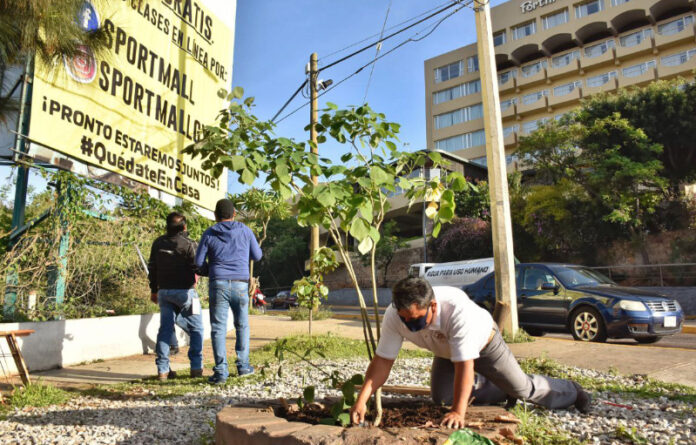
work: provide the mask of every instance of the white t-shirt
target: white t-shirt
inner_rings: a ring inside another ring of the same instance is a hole
[[[448,286],[435,286],[433,289],[437,305],[435,321],[425,328],[413,333],[401,320],[395,307],[391,304],[385,312],[380,339],[376,352],[380,357],[391,360],[397,357],[404,338],[421,347],[430,350],[438,357],[447,358],[454,362],[459,362],[478,358],[481,350],[485,347],[493,329],[493,320],[490,314],[471,300],[463,291],[457,288]]]

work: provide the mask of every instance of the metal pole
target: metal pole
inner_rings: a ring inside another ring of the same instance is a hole
[[[52,300],[57,308],[63,304],[65,295],[67,275],[67,257],[70,237],[69,228],[65,207],[70,204],[71,196],[71,187],[70,183],[58,182],[58,206],[57,210],[59,214],[60,226],[60,237],[58,249],[58,259],[57,264],[49,275],[49,288],[48,297]]]
[[[317,53],[311,53],[310,60],[309,84],[311,97],[310,114],[310,144],[312,153],[318,154],[317,135],[316,126],[318,119],[318,96],[317,92],[318,70],[318,57]],[[315,225],[311,227],[310,238],[310,253],[312,257],[319,247],[319,227]],[[315,187],[318,183],[318,177],[312,174],[311,179]]]
[[[512,229],[508,189],[498,84],[492,33],[489,1],[484,3],[478,2],[475,11],[477,34],[477,44],[481,84],[489,184],[491,204],[491,217],[497,302],[496,319],[501,329],[515,335],[518,327]]]
[[[26,137],[29,131],[30,122],[34,60],[32,56],[28,56],[25,65],[23,76],[20,104],[15,142],[15,152],[20,153],[26,153]],[[25,165],[19,164],[18,169],[11,227],[11,233],[25,224],[26,200],[28,187],[29,169]],[[18,271],[15,266],[7,271],[3,310],[4,317],[10,319],[14,316],[17,298],[17,287],[19,283]],[[12,249],[15,242],[11,240],[7,249]]]

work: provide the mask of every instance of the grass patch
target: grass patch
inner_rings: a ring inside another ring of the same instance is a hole
[[[291,308],[288,310],[288,314],[293,321],[298,321],[309,320],[309,308],[299,307],[297,308]],[[330,309],[326,308],[319,308],[313,315],[313,320],[322,320],[331,318],[334,314]]]
[[[523,405],[518,405],[511,410],[521,421],[517,433],[525,439],[525,444],[534,445],[582,445],[588,443],[572,437],[567,433],[556,428],[555,424],[546,417],[538,413],[537,410],[527,408]]]
[[[50,385],[45,385],[39,382],[23,387],[16,387],[12,393],[7,399],[6,405],[0,405],[0,416],[3,417],[13,409],[22,409],[28,407],[42,407],[65,403],[72,397],[70,393]]]
[[[647,439],[640,434],[635,427],[628,427],[620,423],[616,428],[615,432],[615,436],[619,439],[628,440],[634,445],[646,445],[649,443]]]
[[[541,374],[558,378],[570,378],[581,384],[584,388],[592,390],[627,394],[642,398],[652,398],[665,397],[669,399],[691,403],[696,403],[696,388],[684,385],[664,382],[645,376],[641,376],[629,382],[623,382],[591,377],[580,375],[571,369],[547,357],[543,356],[539,358],[528,358],[520,361],[520,365],[525,373]],[[609,375],[617,375],[610,370]]]
[[[524,343],[534,342],[535,338],[522,329],[518,329],[517,334],[514,338],[506,331],[502,332],[502,338],[507,344]]]

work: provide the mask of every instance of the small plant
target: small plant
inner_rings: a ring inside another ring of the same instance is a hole
[[[331,318],[335,314],[329,309],[321,308],[312,313],[308,308],[299,307],[301,308],[291,308],[288,310],[288,314],[293,321],[300,321],[309,320],[311,312],[312,320],[322,320]]]
[[[350,424],[350,416],[348,412],[356,401],[356,386],[364,384],[364,376],[361,374],[356,374],[341,385],[342,398],[330,408],[330,412],[332,417],[323,419],[319,423],[331,425],[339,424],[344,427]]]
[[[323,247],[314,252],[311,261],[311,270],[310,275],[294,282],[292,292],[296,294],[300,305],[308,310],[309,330],[310,338],[312,334],[312,321],[314,313],[318,308],[322,300],[328,297],[329,290],[327,286],[323,284],[323,275],[337,269],[339,264],[336,260],[335,254],[331,248]]]
[[[587,443],[571,437],[566,433],[557,429],[555,425],[546,417],[540,414],[534,409],[529,409],[524,405],[518,404],[512,411],[521,422],[517,433],[525,439],[525,444],[534,445],[581,445]]]
[[[535,338],[527,333],[525,330],[520,329],[514,337],[511,336],[508,331],[503,331],[502,336],[504,341],[509,344],[522,343],[534,342]]]
[[[29,385],[25,387],[15,388],[10,398],[10,405],[15,408],[34,407],[40,407],[54,405],[64,403],[72,396],[65,391],[50,385],[46,385],[39,383]]]
[[[616,428],[615,434],[617,438],[621,439],[625,439],[629,441],[634,445],[641,445],[649,443],[647,439],[638,433],[637,429],[634,427],[628,427],[623,424],[619,424]]]

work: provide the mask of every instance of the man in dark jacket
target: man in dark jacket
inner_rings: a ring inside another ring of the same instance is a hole
[[[170,341],[174,333],[175,322],[190,335],[189,357],[191,368],[191,377],[199,377],[203,376],[202,355],[203,329],[200,300],[194,287],[196,283],[194,258],[195,260],[196,243],[187,237],[185,217],[181,213],[173,212],[167,216],[167,234],[159,237],[153,243],[148,267],[152,301],[160,305],[160,326],[157,337],[156,352],[156,362],[159,380],[164,380],[174,375],[169,366]]]
[[[249,363],[248,287],[249,283],[249,260],[259,261],[263,254],[252,231],[244,223],[233,221],[236,214],[233,202],[225,198],[216,203],[215,214],[217,223],[204,232],[197,250],[195,261],[196,267],[206,267],[206,259],[210,282],[209,287],[211,334],[215,362],[214,375],[209,378],[209,382],[215,384],[225,384],[229,374],[226,352],[227,312],[232,309],[236,334],[235,350],[237,355],[236,364],[239,376],[254,374],[254,369]]]

